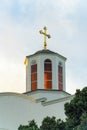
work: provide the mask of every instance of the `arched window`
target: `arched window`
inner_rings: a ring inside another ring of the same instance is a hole
[[[63,90],[63,68],[61,63],[59,63],[58,68],[58,88],[59,90]]]
[[[52,89],[52,65],[51,60],[48,59],[44,61],[44,88],[47,89]]]
[[[36,90],[37,88],[37,64],[33,64],[35,65],[31,65],[31,90]]]

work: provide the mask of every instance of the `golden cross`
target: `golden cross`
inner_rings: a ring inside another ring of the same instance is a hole
[[[42,30],[39,31],[41,35],[42,33],[44,36],[44,49],[47,49],[46,46],[47,48],[46,37],[50,38],[52,37],[48,34],[46,34],[47,29],[46,26],[42,29],[44,29],[44,33]]]

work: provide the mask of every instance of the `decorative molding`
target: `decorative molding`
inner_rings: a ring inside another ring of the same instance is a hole
[[[70,96],[68,96],[63,98],[50,101],[46,102],[42,102],[40,103],[44,106],[55,104],[61,102],[62,102],[73,99],[74,97],[74,95]]]

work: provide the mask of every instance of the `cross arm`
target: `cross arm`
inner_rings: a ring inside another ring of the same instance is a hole
[[[44,35],[48,37],[49,38],[51,38],[50,34],[46,34],[41,30],[40,29],[39,33]]]

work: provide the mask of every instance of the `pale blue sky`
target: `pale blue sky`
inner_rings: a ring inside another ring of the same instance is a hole
[[[0,92],[4,92],[8,91],[15,92],[24,92],[25,90],[25,67],[23,63],[24,61],[25,56],[33,53],[39,50],[43,49],[43,37],[39,34],[39,30],[43,28],[46,24],[48,30],[47,30],[51,35],[52,38],[49,40],[47,40],[48,44],[48,49],[55,51],[60,54],[66,57],[67,58],[66,67],[66,88],[67,92],[74,93],[76,89],[81,89],[86,86],[87,86],[87,57],[86,53],[87,49],[87,1],[85,0],[49,0],[51,1],[45,0],[44,1],[38,0],[1,0],[0,3]]]

